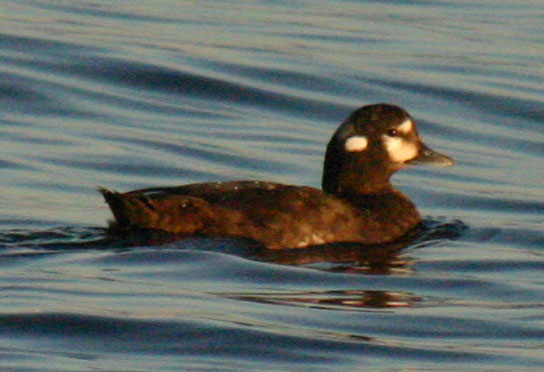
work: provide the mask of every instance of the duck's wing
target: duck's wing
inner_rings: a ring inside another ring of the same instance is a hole
[[[241,210],[259,209],[276,207],[277,194],[289,186],[274,183],[258,181],[235,181],[227,182],[202,183],[171,187],[159,187],[142,189],[121,193],[103,188],[98,189],[113,213],[116,227],[138,229],[156,229],[189,235],[197,233],[212,226],[216,229],[222,224],[229,224],[225,219],[233,219],[241,221]],[[222,220],[219,224],[215,222],[218,218]]]

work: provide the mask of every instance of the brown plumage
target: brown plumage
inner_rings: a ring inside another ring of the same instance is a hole
[[[336,131],[327,148],[323,178],[323,190],[305,186],[295,186],[259,181],[241,181],[193,184],[175,187],[150,188],[121,193],[100,189],[115,218],[114,228],[124,230],[162,230],[182,236],[217,236],[247,238],[261,242],[269,249],[297,248],[337,242],[358,242],[366,245],[395,241],[417,226],[422,219],[411,201],[391,185],[390,176],[410,163],[422,162],[452,165],[452,160],[429,149],[422,143],[409,115],[397,106],[381,104],[362,107],[354,112]],[[413,152],[412,158],[400,158]]]

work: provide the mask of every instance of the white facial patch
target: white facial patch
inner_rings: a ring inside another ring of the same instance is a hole
[[[414,159],[418,153],[418,149],[415,143],[409,142],[401,137],[392,137],[385,135],[382,137],[386,149],[391,160],[395,162],[405,162]]]
[[[412,131],[413,128],[413,124],[412,120],[408,119],[405,120],[405,121],[396,128],[396,130],[404,134],[406,134]]]
[[[368,141],[367,137],[363,136],[354,136],[349,138],[348,138],[345,143],[345,150],[348,152],[360,152],[365,150],[368,146]]]

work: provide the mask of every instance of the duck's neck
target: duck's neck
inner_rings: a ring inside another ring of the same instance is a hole
[[[391,183],[390,179],[391,175],[383,170],[370,164],[347,164],[342,168],[338,168],[336,163],[326,161],[325,164],[322,182],[322,188],[324,192],[339,196],[343,194],[350,195],[363,195],[387,193],[395,190]]]
[[[397,169],[391,168],[390,162],[381,151],[369,149],[367,154],[368,158],[339,151],[339,146],[334,135],[328,145],[325,156],[322,183],[322,188],[325,193],[336,195],[348,194],[349,195],[364,195],[385,193],[395,191],[390,181],[391,176]],[[374,161],[368,161],[369,158]]]

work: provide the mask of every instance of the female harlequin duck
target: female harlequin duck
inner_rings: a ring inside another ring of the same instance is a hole
[[[400,107],[388,104],[376,104],[362,107],[353,112],[338,128],[327,146],[321,190],[315,188],[257,181],[241,181],[193,184],[183,186],[151,188],[121,193],[100,189],[116,220],[112,227],[117,229],[136,230],[161,230],[185,237],[191,236],[247,238],[261,242],[269,249],[299,248],[337,242],[356,242],[364,244],[375,244],[395,241],[420,224],[421,217],[413,203],[391,185],[390,178],[395,172],[409,165],[422,163],[449,166],[454,164],[453,160],[428,148],[420,139],[413,119]]]

